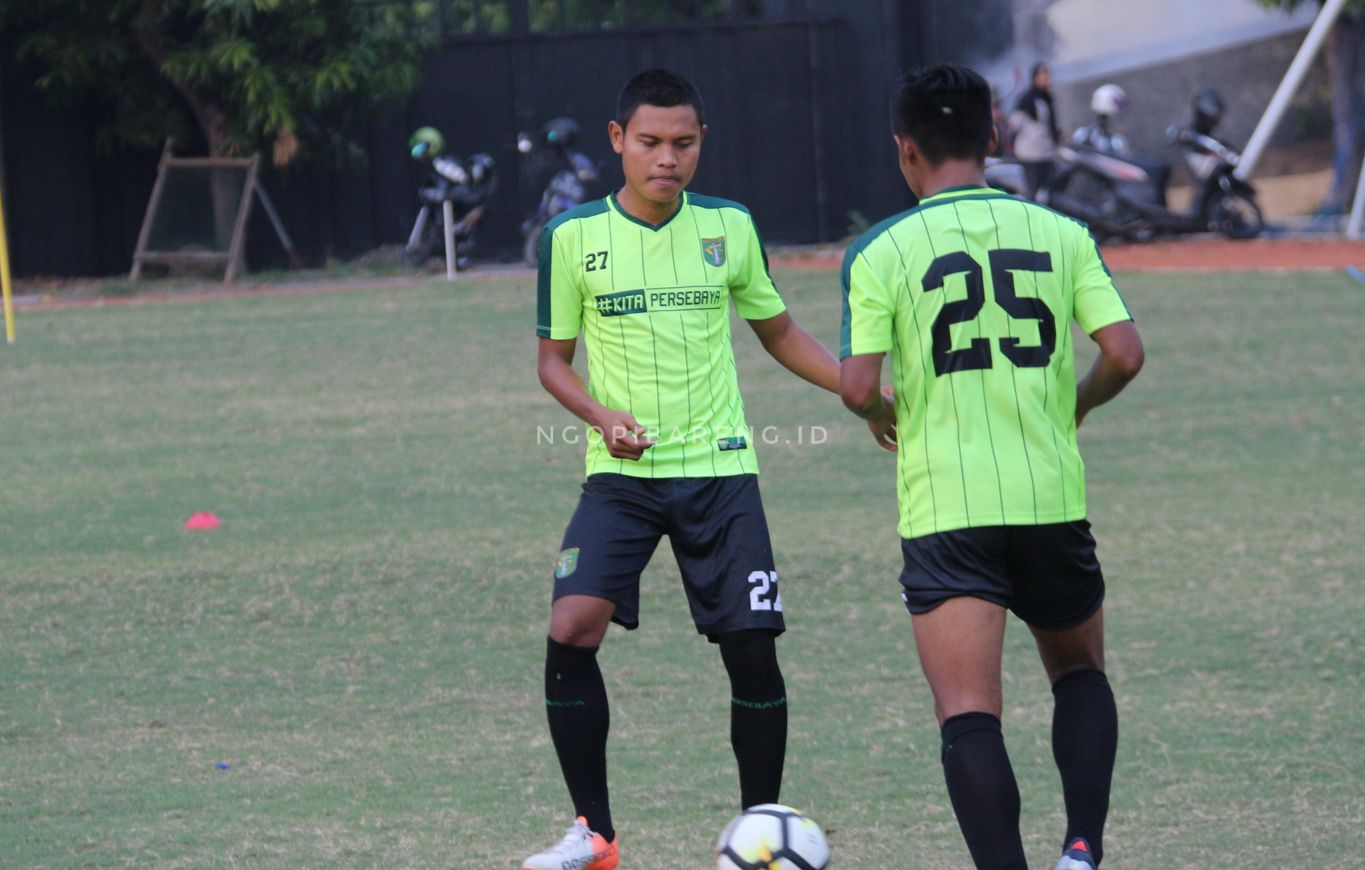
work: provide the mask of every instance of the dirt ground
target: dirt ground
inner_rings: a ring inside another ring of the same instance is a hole
[[[1215,238],[1104,246],[1102,251],[1108,266],[1116,271],[1205,271],[1278,269],[1283,270],[1317,269],[1324,270],[1365,268],[1365,241],[1285,239],[1261,239],[1237,242]]]
[[[1365,241],[1349,241],[1340,238],[1322,239],[1264,239],[1236,242],[1214,237],[1139,243],[1103,245],[1102,254],[1112,270],[1148,272],[1252,270],[1314,270],[1359,269],[1365,272]],[[773,266],[838,269],[842,264],[842,249],[823,247],[815,251],[803,250],[773,257]]]
[[[1154,242],[1107,245],[1102,248],[1106,262],[1113,271],[1161,272],[1249,270],[1345,270],[1365,282],[1365,241],[1352,242],[1342,239],[1261,239],[1239,242],[1212,237]],[[232,287],[206,282],[169,288],[163,282],[138,292],[110,296],[99,293],[103,282],[92,280],[18,282],[15,303],[22,309],[139,304],[164,301],[197,301],[251,294],[314,294],[366,288],[395,289],[424,282],[443,283],[443,276],[416,274],[400,276],[331,278],[313,273],[291,280],[256,282],[249,277]],[[843,246],[820,246],[771,251],[771,263],[776,268],[840,269]],[[534,281],[534,272],[523,267],[490,265],[460,274],[459,283],[523,274],[528,282]]]

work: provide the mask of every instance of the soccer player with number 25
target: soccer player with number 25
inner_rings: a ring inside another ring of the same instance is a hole
[[[525,860],[522,870],[611,870],[620,859],[607,788],[608,700],[596,656],[610,622],[637,628],[640,575],[663,535],[669,535],[697,629],[717,645],[731,684],[731,741],[739,769],[741,807],[778,802],[787,730],[786,690],[776,657],[775,637],[785,629],[774,561],[756,478],[758,468],[739,393],[730,333],[729,304],[748,322],[769,354],[798,376],[837,393],[839,364],[825,348],[793,322],[768,273],[766,258],[748,211],[737,203],[688,192],[707,129],[697,88],[676,73],[655,68],[632,77],[619,96],[616,119],[607,127],[614,151],[621,156],[625,184],[614,194],[569,210],[547,225],[540,242],[537,326],[540,382],[560,403],[590,426],[585,483],[557,560],[545,671],[545,691],[551,737],[578,818],[558,844]],[[571,366],[580,332],[587,350],[588,385]]]
[[[989,85],[965,67],[942,66],[905,77],[892,100],[892,125],[901,171],[920,205],[872,228],[848,249],[844,263],[841,390],[845,405],[867,421],[878,443],[897,452],[903,598],[909,610],[920,661],[932,691],[942,738],[941,756],[948,792],[970,853],[978,868],[1024,868],[1019,793],[1001,734],[1001,660],[1007,608],[1029,624],[1056,698],[1051,740],[1063,787],[1068,826],[1056,870],[1087,870],[1099,864],[1117,741],[1117,712],[1103,664],[1103,579],[1086,517],[1084,477],[1075,431],[1088,412],[1117,395],[1143,365],[1142,341],[1086,227],[1043,207],[990,190],[983,180],[984,159],[995,144]],[[1099,346],[1099,358],[1077,383],[1070,327],[1073,318]],[[895,406],[879,390],[883,356],[891,353]]]

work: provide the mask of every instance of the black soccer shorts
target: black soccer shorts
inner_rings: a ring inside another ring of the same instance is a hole
[[[586,595],[607,599],[617,605],[612,620],[630,630],[639,626],[639,578],[663,535],[667,535],[681,572],[690,610],[698,631],[715,641],[721,633],[758,628],[780,634],[785,628],[769,532],[757,482],[754,474],[705,478],[648,479],[601,472],[586,478],[576,510],[567,528],[555,567],[554,600],[566,595]]]
[[[960,529],[901,541],[905,566],[900,579],[904,603],[912,614],[927,613],[952,597],[975,596],[1008,608],[1029,625],[1046,630],[1068,629],[1085,621],[1101,607],[1106,587],[1087,520],[1043,525],[998,526]]]

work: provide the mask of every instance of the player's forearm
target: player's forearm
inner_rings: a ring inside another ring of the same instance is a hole
[[[839,364],[833,355],[818,341],[803,329],[793,323],[779,339],[765,345],[770,355],[794,374],[815,385],[837,394],[839,390]]]
[[[887,401],[881,390],[882,354],[845,356],[840,365],[839,393],[846,408],[861,418],[870,420],[876,418]]]
[[[1076,420],[1078,426],[1091,410],[1115,398],[1138,374],[1146,359],[1141,339],[1131,321],[1124,321],[1101,329],[1092,336],[1100,346],[1100,354],[1085,377],[1077,383]]]
[[[885,419],[894,420],[895,412],[894,405],[883,395],[874,389],[871,395],[862,399],[844,394],[843,398],[845,407],[857,416],[865,420],[872,420]]]
[[[558,358],[542,359],[537,369],[542,387],[555,398],[562,406],[589,425],[595,425],[604,407],[591,396],[577,373],[570,364]]]
[[[880,389],[875,376],[870,380],[866,379],[866,373],[846,370],[840,389],[840,394],[845,407],[861,419],[887,427],[895,426],[895,406],[885,393]]]
[[[841,364],[840,395],[845,406],[856,415],[865,420],[877,443],[886,450],[896,452],[896,415],[890,388],[879,388],[882,354],[852,356],[845,358]]]
[[[1078,424],[1089,411],[1115,398],[1137,373],[1123,369],[1102,357],[1096,360],[1089,373],[1077,384],[1076,418]]]

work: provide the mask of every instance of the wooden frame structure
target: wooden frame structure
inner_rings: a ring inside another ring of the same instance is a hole
[[[244,270],[244,254],[247,224],[253,196],[260,200],[294,268],[301,268],[301,264],[290,239],[272,203],[259,181],[260,156],[256,153],[247,158],[177,157],[172,154],[172,142],[168,140],[162,153],[156,178],[134,252],[130,281],[141,280],[143,267],[148,264],[168,266],[224,266],[224,283],[233,284]],[[149,249],[149,244],[169,173],[177,168],[188,169],[237,169],[246,171],[235,215],[229,244],[226,251],[162,251]]]

